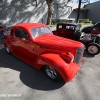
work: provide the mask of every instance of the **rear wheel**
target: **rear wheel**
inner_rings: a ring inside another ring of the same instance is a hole
[[[87,45],[86,49],[87,53],[91,55],[95,55],[99,54],[100,50],[100,45],[95,43],[91,43]]]
[[[6,52],[10,54],[11,53],[9,47],[7,45],[5,46]]]
[[[47,76],[53,80],[61,80],[61,76],[60,75],[55,69],[50,66],[46,66],[45,69],[45,73],[46,71]]]

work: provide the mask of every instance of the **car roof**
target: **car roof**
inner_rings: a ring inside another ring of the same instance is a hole
[[[76,23],[69,23],[65,22],[67,23],[56,23],[59,25],[68,25],[77,26],[81,24]]]
[[[22,23],[14,25],[14,27],[21,27],[27,29],[35,28],[36,27],[47,26],[47,25],[40,23]]]
[[[100,20],[99,22],[95,23],[95,25],[100,24]]]

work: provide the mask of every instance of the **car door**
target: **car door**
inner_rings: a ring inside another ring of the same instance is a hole
[[[32,39],[31,38],[31,37],[27,31],[28,30],[22,29],[16,29],[16,34],[17,40],[16,38],[17,42],[17,49],[16,47],[17,53],[18,53],[24,57],[26,57],[28,59],[34,59],[35,57],[35,53],[32,47],[33,43]]]
[[[10,33],[10,37],[9,42],[10,40],[10,45],[9,45],[12,52],[12,53],[16,52],[16,41],[15,32],[14,28],[12,28]]]

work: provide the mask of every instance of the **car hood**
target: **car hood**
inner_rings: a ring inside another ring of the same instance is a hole
[[[43,35],[38,37],[33,41],[35,42],[39,45],[48,47],[47,46],[49,47],[47,48],[53,48],[58,49],[56,48],[62,49],[69,48],[67,47],[72,48],[80,48],[84,46],[82,43],[72,40],[68,39],[53,35],[49,34],[45,34]]]

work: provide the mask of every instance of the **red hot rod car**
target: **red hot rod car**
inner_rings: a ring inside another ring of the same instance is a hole
[[[82,32],[80,29],[81,25],[76,23],[58,23],[56,27],[56,30],[52,31],[54,35],[56,35],[62,37],[71,39],[81,42],[85,45],[86,50],[84,50],[88,52],[87,53],[94,56],[95,55],[99,54],[100,52],[100,28],[96,28],[96,25],[99,25],[97,24],[96,23],[95,28],[93,26],[93,30],[92,28],[90,33],[89,31],[90,27],[83,28]]]
[[[23,23],[19,24],[16,24],[16,25],[12,27],[11,32],[9,33],[4,41],[5,48],[7,52],[12,54],[16,56],[32,66],[39,70],[43,67],[46,73],[51,79],[56,80],[62,79],[66,82],[72,80],[78,71],[80,67],[80,65],[82,61],[84,49],[84,45],[81,43],[73,40],[67,39],[53,35],[50,29],[47,25],[39,23]]]

